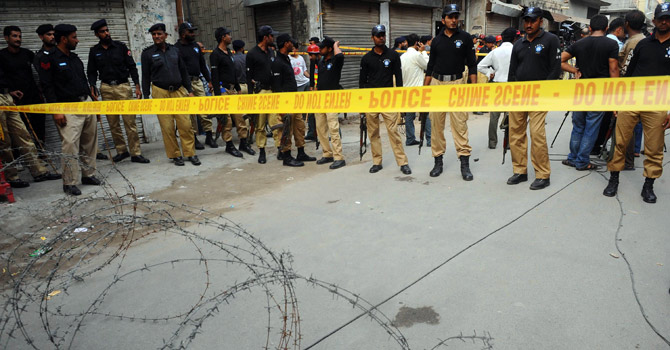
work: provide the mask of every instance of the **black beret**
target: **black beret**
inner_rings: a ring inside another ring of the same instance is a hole
[[[232,43],[234,49],[236,50],[240,48],[244,48],[245,46],[245,42],[241,40],[237,39],[239,40],[234,40]]]
[[[76,26],[69,24],[59,24],[54,27],[55,32],[67,35],[71,33],[76,32],[77,30]]]
[[[102,27],[108,26],[106,20],[104,19],[100,19],[92,24],[90,28],[91,30],[96,31]]]
[[[284,34],[280,34],[276,39],[277,46],[278,48],[282,48],[286,42],[290,42],[291,40],[291,38],[289,34],[285,33]]]
[[[154,31],[159,30],[166,32],[166,27],[164,23],[156,23],[149,28],[148,32],[150,33]]]
[[[43,35],[48,32],[51,31],[55,30],[54,29],[53,25],[49,24],[42,24],[36,29],[36,33],[39,35]]]

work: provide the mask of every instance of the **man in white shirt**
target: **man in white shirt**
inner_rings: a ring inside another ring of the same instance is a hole
[[[479,62],[477,66],[478,71],[488,77],[490,82],[507,82],[512,50],[514,41],[521,35],[515,28],[510,27],[504,30],[501,35],[503,42],[501,46],[492,51]],[[489,135],[489,143],[488,148],[495,149],[498,141],[497,137],[498,121],[500,116],[500,112],[490,112]]]
[[[403,87],[413,87],[422,86],[429,57],[424,55],[425,47],[420,41],[420,37],[416,34],[412,33],[406,37],[408,46],[407,51],[400,56],[403,81]],[[420,141],[416,140],[414,122],[416,116],[416,112],[407,112],[405,118],[406,146],[418,145]]]
[[[294,71],[296,81],[298,88],[297,92],[304,91],[309,91],[309,75],[304,58],[298,54],[298,49],[296,44],[293,51],[289,57],[292,67]]]

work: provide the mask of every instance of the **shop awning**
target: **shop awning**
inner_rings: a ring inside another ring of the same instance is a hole
[[[491,6],[490,11],[494,13],[510,17],[520,17],[523,11],[523,7],[518,5],[504,3],[498,0],[490,0]]]

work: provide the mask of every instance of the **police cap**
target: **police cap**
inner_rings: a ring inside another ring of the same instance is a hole
[[[371,32],[372,36],[376,36],[382,33],[385,34],[386,34],[386,27],[383,25],[379,24],[373,27]]]
[[[221,40],[226,34],[228,34],[232,33],[232,31],[224,27],[220,27],[215,30],[215,38],[218,44]]]
[[[654,12],[654,19],[659,19],[662,17],[666,16],[670,16],[670,3],[665,2],[667,3],[658,4]]]
[[[311,41],[317,44],[321,41],[320,40],[318,37],[312,37],[308,40]]]
[[[151,33],[155,31],[161,31],[166,32],[166,25],[163,23],[156,23],[149,28],[148,32]]]
[[[285,44],[286,43],[291,41],[291,38],[289,34],[285,33],[284,34],[280,34],[276,39],[277,47],[279,49],[283,48]]]
[[[443,17],[446,16],[448,16],[454,14],[460,14],[461,12],[460,6],[457,4],[449,4],[451,5],[447,5],[443,10],[443,14],[442,12]]]
[[[238,39],[233,41],[232,44],[234,50],[237,51],[245,47],[245,42],[241,40]]]
[[[406,37],[402,36],[398,37],[394,40],[395,45],[397,45],[407,40]]]
[[[268,36],[270,35],[277,36],[279,33],[273,30],[271,26],[267,25],[265,25],[261,27],[258,32],[259,36],[263,37],[264,36]]]
[[[91,25],[90,29],[97,32],[100,28],[108,26],[108,25],[105,19],[101,19],[97,21],[96,21]]]
[[[59,24],[54,27],[55,32],[66,36],[72,33],[77,31],[77,30],[76,26],[69,24]]]
[[[333,47],[335,42],[333,39],[327,36],[325,37],[324,37],[323,41],[318,44],[318,47],[321,49],[327,47]]]
[[[541,8],[537,7],[532,7],[533,6],[526,8],[526,9],[523,13],[522,18],[528,18],[535,19],[543,16],[543,11]]]
[[[181,23],[178,30],[180,34],[181,33],[187,30],[197,30],[198,28],[191,23],[187,22],[183,22],[182,25]]]
[[[496,42],[496,38],[494,36],[490,35],[485,37],[485,42],[488,43],[494,43]]]
[[[39,26],[38,26],[36,30],[36,33],[39,35],[43,35],[49,32],[49,31],[53,31],[54,29],[53,25],[49,24],[43,24]]]

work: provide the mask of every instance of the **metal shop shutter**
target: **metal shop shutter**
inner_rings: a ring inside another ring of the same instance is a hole
[[[413,7],[391,4],[390,9],[390,34],[389,41],[392,46],[396,37],[403,36],[413,33],[417,34],[419,37],[423,35],[430,35],[432,32],[433,21],[432,20],[432,9],[428,8]]]
[[[350,46],[368,48],[372,49],[371,31],[374,26],[379,23],[379,4],[356,1],[322,1],[323,35],[331,37],[336,41],[340,41],[340,46]],[[358,86],[361,56],[353,56],[347,55],[345,57],[341,80],[341,85],[346,89],[357,88]]]
[[[512,18],[510,17],[497,14],[493,13],[488,13],[486,16],[486,35],[490,35],[497,36],[501,34],[503,30],[511,26],[512,22]]]
[[[256,33],[260,27],[264,25],[269,25],[276,31],[280,33],[289,33],[292,37],[291,16],[290,3],[278,3],[276,4],[271,4],[254,7],[255,25],[256,23],[255,29]],[[248,44],[246,48],[248,50],[254,46]]]
[[[67,23],[75,25],[78,30],[77,35],[80,41],[75,51],[83,62],[86,70],[89,48],[98,43],[98,40],[89,28],[94,21],[104,18],[107,20],[113,39],[125,42],[128,46],[129,39],[123,3],[121,0],[111,1],[76,1],[72,0],[46,1],[19,1],[8,0],[0,2],[0,27],[11,25],[18,25],[22,30],[22,47],[34,51],[38,50],[42,44],[34,30],[43,23],[50,23],[54,25],[61,23]],[[60,150],[60,137],[51,117],[49,115],[46,125],[46,141],[48,150]],[[103,116],[102,120],[105,127],[106,135],[109,145],[105,148],[104,141],[100,128],[98,135],[100,149],[114,148],[107,120]],[[138,116],[136,120],[140,141],[145,142],[141,116]]]

